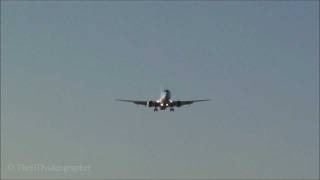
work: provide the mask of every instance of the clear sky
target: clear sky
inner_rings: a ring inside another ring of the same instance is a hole
[[[208,178],[212,179],[229,178],[250,178],[259,179],[274,178],[305,179],[319,176],[319,13],[319,1],[245,1],[186,1],[155,1],[118,2],[110,1],[1,1],[1,136],[2,178],[177,178]],[[151,100],[158,98],[161,87],[170,89],[174,99],[187,100],[209,97],[212,101],[176,109],[174,113],[168,111],[155,113],[150,109],[116,101],[116,98]],[[69,170],[65,172],[31,168],[36,164],[48,167],[84,166],[89,168],[76,172]]]

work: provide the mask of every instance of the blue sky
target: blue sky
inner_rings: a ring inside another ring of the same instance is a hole
[[[317,178],[319,174],[319,25],[319,1],[283,1],[279,2],[195,1],[120,2],[106,1],[52,1],[48,2],[32,1],[1,1],[1,8],[1,112],[2,178],[9,178],[155,178],[208,178],[212,179],[231,178],[277,179],[282,178]],[[173,114],[167,111],[154,113],[152,109],[113,101],[117,98],[152,100],[158,98],[161,88],[171,89],[173,98],[184,100],[210,97],[211,101],[177,109]],[[82,165],[91,167],[88,171],[75,172],[27,171],[18,168],[18,164],[28,166],[39,163],[48,166]]]

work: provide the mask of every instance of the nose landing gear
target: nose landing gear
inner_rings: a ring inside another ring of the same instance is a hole
[[[154,110],[154,112],[158,111],[157,107],[155,107]]]
[[[170,112],[174,112],[174,108],[170,108]]]

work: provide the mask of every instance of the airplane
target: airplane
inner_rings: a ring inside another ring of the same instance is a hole
[[[155,101],[151,100],[147,101],[126,100],[127,99],[116,99],[117,101],[130,102],[139,105],[143,105],[149,107],[154,107],[154,112],[158,111],[158,106],[160,110],[164,110],[169,107],[170,108],[170,112],[173,111],[174,111],[174,107],[180,107],[184,105],[191,105],[192,103],[206,101],[210,101],[210,99],[201,99],[197,100],[181,101],[179,100],[175,101],[171,100],[171,92],[167,89],[166,89],[162,91],[159,99]]]

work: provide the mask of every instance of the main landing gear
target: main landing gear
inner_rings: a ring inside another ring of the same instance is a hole
[[[158,110],[158,108],[156,106],[154,109],[154,112],[157,112]],[[174,112],[174,108],[170,108],[170,112]],[[163,108],[163,110],[164,110],[164,109]]]

